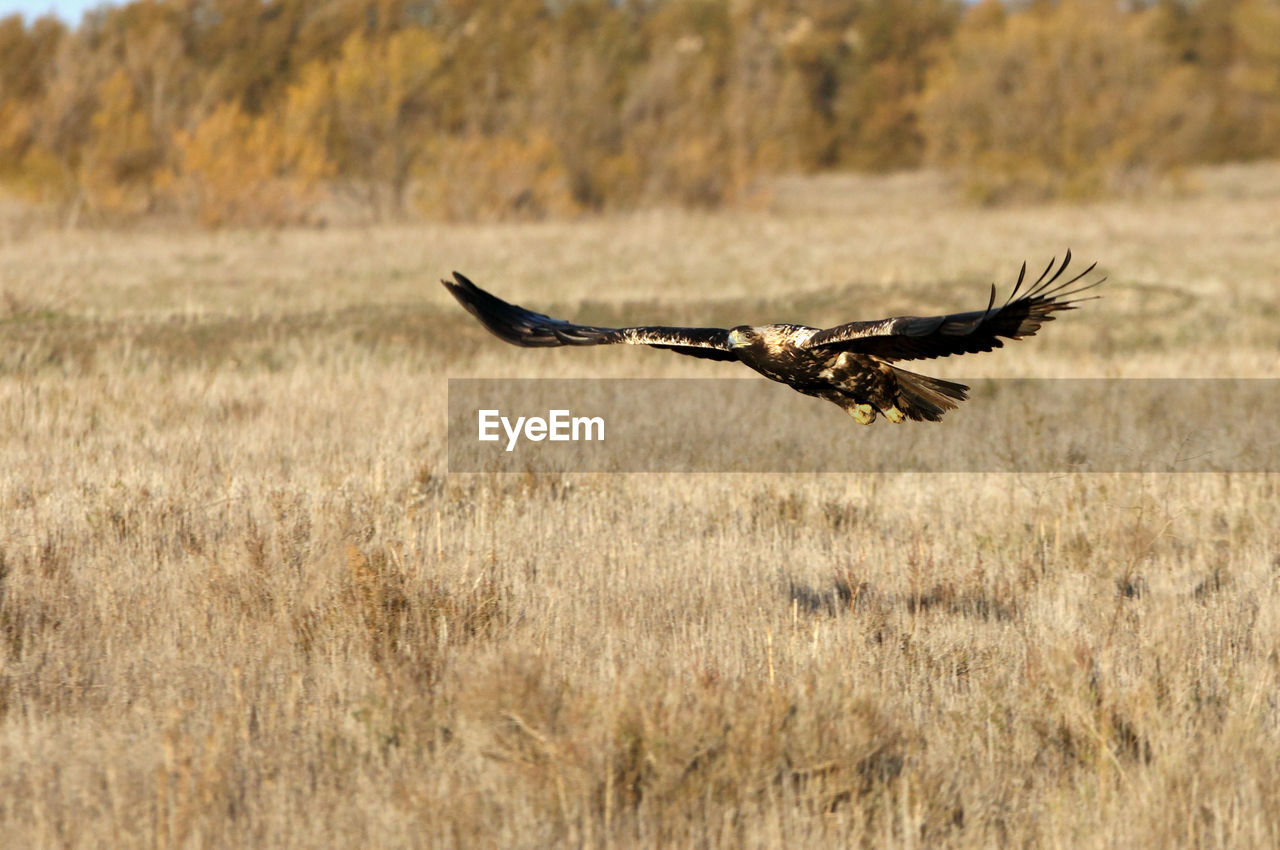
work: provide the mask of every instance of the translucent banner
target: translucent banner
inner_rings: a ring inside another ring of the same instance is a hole
[[[857,424],[837,406],[764,379],[703,380],[549,380],[453,379],[449,380],[448,471],[452,472],[1280,472],[1280,379],[1160,379],[1156,380],[1038,379],[969,381],[970,398],[938,422]]]

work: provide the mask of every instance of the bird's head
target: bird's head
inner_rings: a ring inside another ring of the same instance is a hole
[[[730,330],[727,338],[730,348],[735,349],[749,346],[758,340],[759,336],[758,332],[752,326],[739,326]]]

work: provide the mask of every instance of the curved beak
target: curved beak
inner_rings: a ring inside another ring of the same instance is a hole
[[[736,329],[734,329],[729,332],[727,340],[730,347],[735,348],[739,347],[745,344],[742,334]]]

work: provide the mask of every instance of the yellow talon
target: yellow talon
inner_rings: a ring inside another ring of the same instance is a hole
[[[886,418],[891,422],[897,424],[902,423],[906,418],[903,412],[895,406],[883,411]]]
[[[860,404],[846,409],[850,416],[859,424],[864,425],[868,425],[875,421],[876,415],[875,408],[869,404]]]

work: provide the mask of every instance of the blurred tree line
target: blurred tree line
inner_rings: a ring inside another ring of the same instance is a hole
[[[568,214],[653,204],[714,205],[748,195],[762,174],[831,169],[888,170],[935,164],[956,170],[978,197],[1079,196],[1114,191],[1188,164],[1280,155],[1280,0],[1164,0],[1120,4],[1103,0],[985,1],[975,5],[949,0],[139,0],[92,12],[73,30],[53,18],[0,20],[0,186],[61,211],[68,221],[113,221],[152,213],[185,214],[211,225],[305,222],[325,194],[346,196],[379,218],[415,215],[464,220]]]

